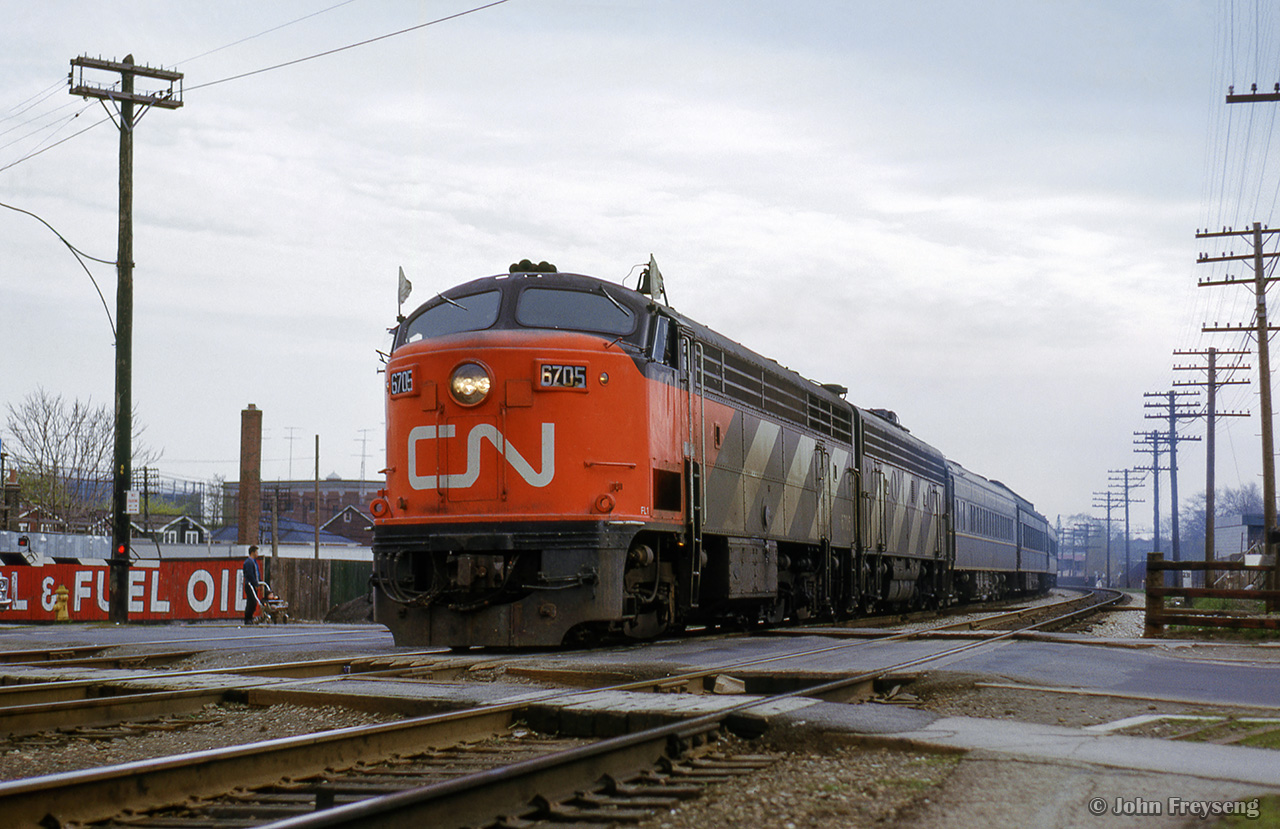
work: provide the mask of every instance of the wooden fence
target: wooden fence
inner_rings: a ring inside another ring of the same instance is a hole
[[[1270,609],[1280,597],[1280,590],[1261,587],[1257,589],[1165,586],[1165,572],[1205,571],[1205,583],[1212,583],[1214,573],[1239,573],[1242,583],[1252,573],[1262,586],[1271,582],[1267,574],[1274,574],[1275,567],[1267,565],[1249,565],[1236,561],[1165,561],[1162,553],[1151,553],[1147,555],[1145,637],[1162,637],[1166,625],[1179,625],[1244,629],[1280,629],[1280,617],[1239,611],[1197,609],[1190,607],[1190,600],[1203,597],[1267,602]],[[1166,607],[1165,598],[1182,598],[1185,604],[1175,607]]]
[[[367,592],[372,565],[368,562],[321,559],[274,558],[264,557],[268,562],[266,568],[266,579],[277,595],[289,603],[288,616],[295,620],[321,621],[332,608]]]

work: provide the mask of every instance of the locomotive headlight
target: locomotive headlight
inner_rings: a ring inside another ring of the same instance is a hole
[[[454,369],[450,379],[450,386],[451,394],[457,402],[465,406],[474,406],[484,401],[490,390],[492,381],[487,370],[482,366],[476,363],[465,363]]]

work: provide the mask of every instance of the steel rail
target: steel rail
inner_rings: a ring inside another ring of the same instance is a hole
[[[539,796],[551,802],[568,796],[583,787],[583,781],[595,780],[607,774],[615,777],[638,771],[659,746],[674,755],[674,748],[720,727],[729,718],[778,701],[799,696],[824,697],[836,691],[894,672],[980,647],[1040,627],[1091,612],[1097,605],[1057,616],[998,636],[950,648],[944,651],[842,679],[744,702],[717,712],[521,762],[503,768],[487,770],[438,783],[264,824],[262,829],[337,829],[344,826],[365,829],[415,829],[421,826],[459,826],[492,821],[502,810],[495,802],[526,803]],[[1119,592],[1099,605],[1120,600]]]
[[[167,690],[134,694],[125,694],[55,702],[44,702],[0,708],[0,734],[9,735],[30,734],[57,728],[61,729],[126,721],[156,719],[162,716],[199,710],[208,704],[223,702],[232,689],[203,689]]]
[[[138,810],[220,794],[236,787],[270,784],[284,777],[296,778],[352,765],[371,756],[384,757],[501,733],[534,704],[605,691],[652,686],[651,680],[598,689],[547,692],[495,705],[371,726],[348,728],[163,758],[0,783],[0,813],[16,825],[36,825],[56,802],[60,820],[98,820],[124,809]],[[478,783],[497,784],[514,797],[541,786],[543,791],[561,791],[559,762],[574,769],[592,771],[616,767],[607,757],[614,749],[623,752],[620,768],[654,756],[657,745],[691,738],[717,728],[728,718],[773,702],[799,696],[824,697],[875,677],[949,656],[1090,611],[1083,609],[1016,630],[890,666],[801,689],[744,701],[713,713],[510,766],[508,771],[497,770],[464,776],[448,782],[320,812],[326,821],[354,814],[352,825],[396,825],[374,823],[376,811],[435,810],[434,803],[448,803],[445,813],[464,808],[465,790]],[[864,641],[806,650],[805,656],[869,644]],[[280,826],[326,826],[343,824],[289,822],[319,819],[317,815],[280,822]],[[802,655],[788,654],[738,662],[736,666],[767,663]],[[493,789],[478,800],[493,815]],[[906,631],[874,641],[915,637],[923,631]],[[721,665],[709,671],[718,672],[735,665]],[[582,785],[576,770],[570,776]]]
[[[453,745],[463,741],[500,734],[512,725],[523,704],[513,703],[377,725],[346,728],[206,751],[0,783],[0,812],[7,826],[36,826],[52,812],[62,822],[101,820],[124,809],[137,810],[224,793],[238,787],[270,784],[286,777],[300,777],[351,766],[370,756],[386,756]]]
[[[981,630],[1012,621],[1046,612],[1053,612],[1055,608],[1090,602],[1095,597],[1093,591],[1082,595],[1043,605],[1033,605],[1002,612],[981,618],[961,621],[935,627],[931,630],[941,631],[954,630]],[[1091,610],[1096,609],[1095,605],[1087,605]],[[1118,594],[1114,600],[1120,600]],[[1104,588],[1093,588],[1096,590]]]

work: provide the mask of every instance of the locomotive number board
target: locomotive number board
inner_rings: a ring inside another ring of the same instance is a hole
[[[546,388],[586,388],[586,367],[581,365],[541,364],[539,387]]]
[[[413,373],[412,369],[392,372],[389,377],[390,395],[395,396],[411,393],[413,390]]]

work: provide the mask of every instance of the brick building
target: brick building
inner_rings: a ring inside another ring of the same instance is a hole
[[[384,485],[381,481],[344,480],[335,473],[319,482],[319,520],[323,530],[361,544],[369,544],[372,540],[372,522],[368,508],[369,502]],[[317,511],[316,484],[315,480],[293,480],[289,481],[262,481],[261,486],[261,522],[268,527],[274,501],[279,519],[314,526]],[[225,482],[224,487],[225,508],[223,515],[237,516],[240,487],[238,482]]]

